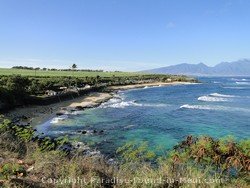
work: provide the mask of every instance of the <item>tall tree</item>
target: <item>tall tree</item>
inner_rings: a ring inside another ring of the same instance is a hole
[[[77,67],[77,65],[75,64],[74,65],[73,63],[72,68],[74,71]]]

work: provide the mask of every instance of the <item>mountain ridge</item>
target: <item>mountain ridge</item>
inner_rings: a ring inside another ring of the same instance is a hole
[[[241,59],[241,60],[230,62],[222,62],[214,66],[207,66],[206,64],[202,63],[194,64],[182,63],[180,64],[163,67],[142,71],[143,72],[149,73],[166,74],[180,74],[185,75],[206,76],[250,76],[250,59]]]

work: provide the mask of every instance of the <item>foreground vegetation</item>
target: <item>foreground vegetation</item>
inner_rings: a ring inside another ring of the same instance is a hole
[[[237,142],[231,138],[219,139],[219,140],[204,136],[198,138],[190,136],[178,145],[171,151],[158,158],[155,153],[149,150],[146,143],[136,143],[132,142],[125,145],[117,150],[118,157],[118,161],[111,164],[102,156],[88,156],[82,154],[81,148],[75,149],[67,149],[70,143],[67,139],[54,139],[37,137],[31,127],[17,126],[9,121],[1,118],[0,131],[0,186],[5,187],[112,187],[212,187],[247,187],[250,182],[249,176],[250,164],[250,140],[246,140]]]

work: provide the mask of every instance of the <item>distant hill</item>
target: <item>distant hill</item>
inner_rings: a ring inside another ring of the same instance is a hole
[[[250,76],[250,59],[242,59],[242,60],[231,62],[223,62],[213,67],[210,67],[202,63],[196,64],[189,64],[185,63],[171,66],[163,67],[149,70],[141,71],[144,72],[149,73],[170,74],[180,74],[187,75],[208,76]]]

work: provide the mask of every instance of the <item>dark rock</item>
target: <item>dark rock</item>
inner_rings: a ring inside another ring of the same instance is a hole
[[[38,141],[39,139],[39,137],[37,136],[34,137],[30,140],[34,141]]]
[[[80,132],[83,134],[87,134],[87,132],[88,131],[84,130]]]
[[[64,115],[64,113],[62,112],[57,112],[56,115],[59,116]]]
[[[102,130],[98,132],[101,134],[104,133],[104,130]]]
[[[25,120],[29,119],[28,118],[27,116],[23,115],[20,117]]]
[[[97,133],[97,130],[93,130],[93,133]]]
[[[80,106],[76,106],[75,109],[78,110],[84,110],[84,107]]]
[[[12,120],[13,123],[16,123],[20,121],[20,118],[16,117],[15,116]]]

